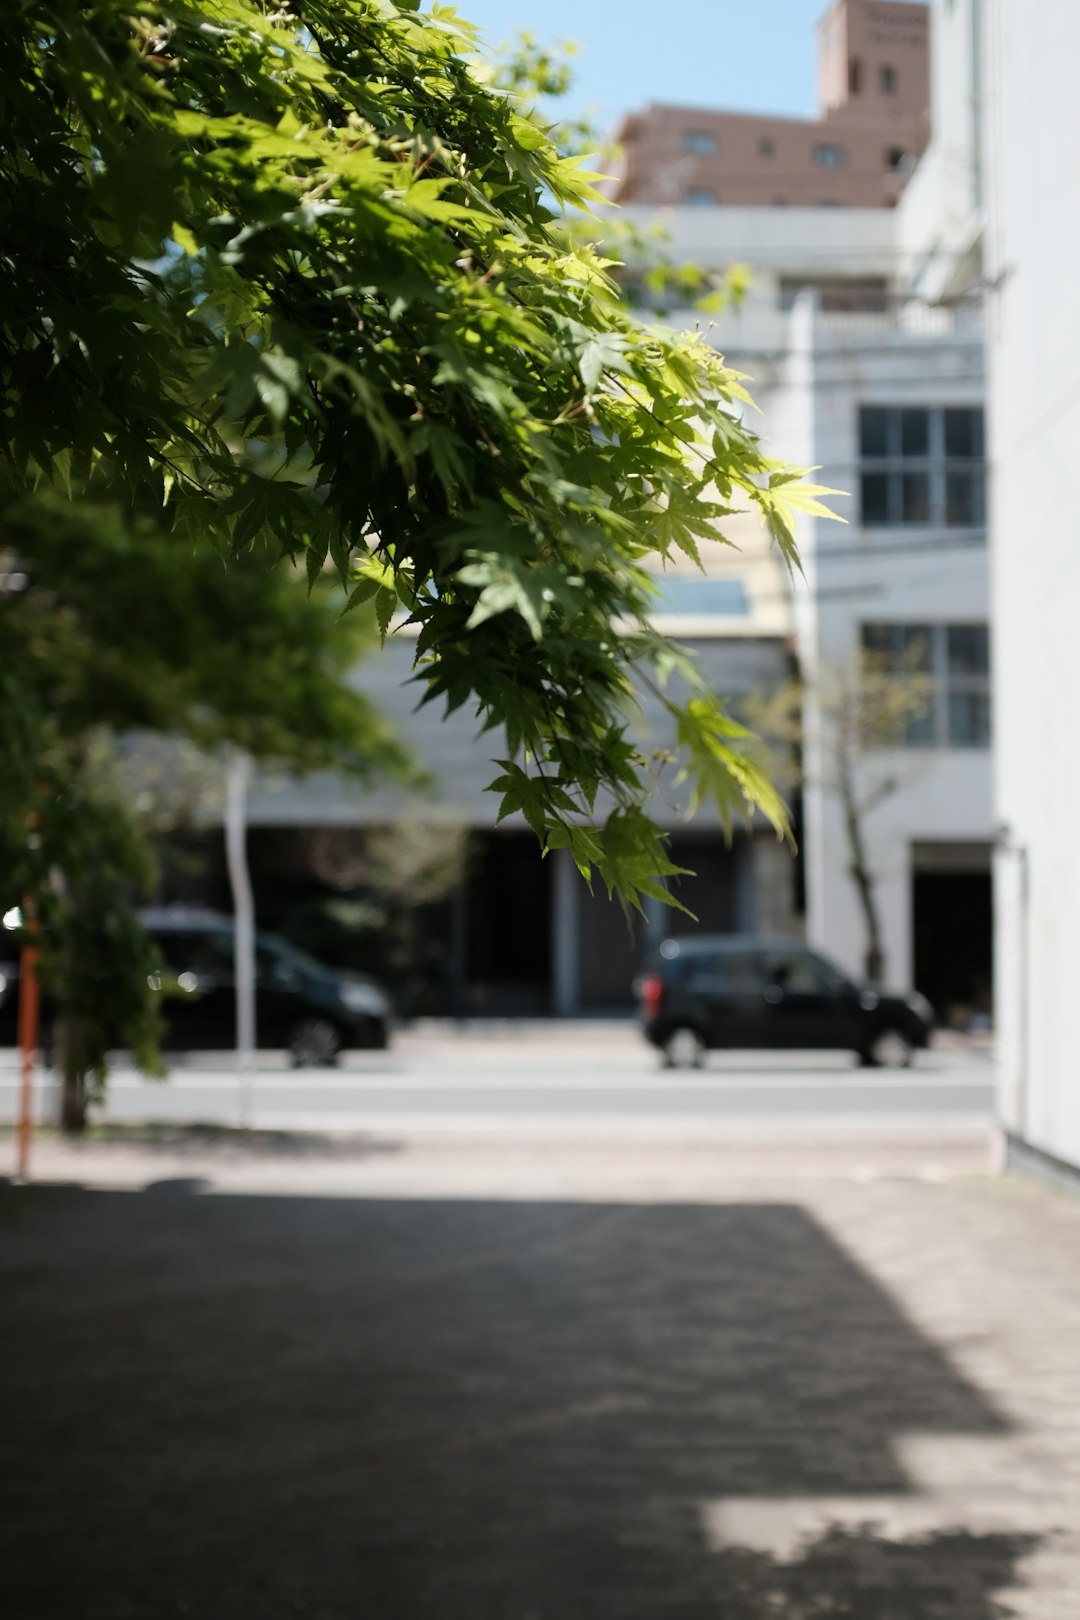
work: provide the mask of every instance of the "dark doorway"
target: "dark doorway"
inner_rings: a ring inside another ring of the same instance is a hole
[[[465,970],[468,985],[467,1010],[473,1015],[521,1016],[548,1014],[551,1000],[551,917],[550,886],[551,863],[543,859],[538,841],[531,833],[494,833],[481,836],[469,880],[467,899],[467,944]]]
[[[993,958],[992,882],[989,870],[915,870],[913,877],[914,980],[917,989],[931,1001],[939,1018],[950,1027],[968,1028],[975,1021],[988,1020],[992,1012]]]
[[[597,882],[591,895],[586,890],[580,898],[580,970],[579,999],[581,1011],[595,1014],[616,1012],[629,1013],[634,1007],[633,984],[644,957],[645,921],[639,914],[628,918],[617,901],[608,897],[601,882]]]

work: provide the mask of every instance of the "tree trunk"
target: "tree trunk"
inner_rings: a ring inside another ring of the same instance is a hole
[[[60,1116],[61,1128],[65,1134],[83,1134],[87,1124],[88,1093],[83,1042],[77,1017],[69,1010],[64,1010],[58,1016],[56,1024],[56,1061],[60,1071],[62,1086]]]
[[[874,984],[881,984],[886,973],[879,912],[874,889],[874,879],[868,865],[860,810],[857,800],[850,759],[845,750],[841,757],[840,791],[843,804],[850,861],[850,872],[857,891],[866,929],[866,947],[864,955],[864,969],[867,979]]]

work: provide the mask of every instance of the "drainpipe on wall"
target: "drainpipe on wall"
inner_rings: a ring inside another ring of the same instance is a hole
[[[1012,829],[1005,824],[999,830],[995,842],[999,853],[1013,857],[1016,863],[1018,904],[1017,1011],[1018,1034],[1015,1097],[1015,1134],[1023,1140],[1029,1140],[1030,1126],[1030,870],[1028,846],[1015,841]],[[1003,1169],[1005,1144],[1003,1139],[1000,1148]]]

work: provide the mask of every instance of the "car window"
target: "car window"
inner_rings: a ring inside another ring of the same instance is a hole
[[[264,952],[267,965],[271,962],[292,968],[305,975],[318,977],[325,974],[327,970],[324,965],[308,954],[277,934],[261,933],[257,939],[257,948],[262,963]]]
[[[688,964],[684,981],[688,990],[735,993],[761,988],[760,964],[751,956],[724,952],[716,955],[702,955],[693,957]]]
[[[301,981],[303,960],[299,953],[291,953],[278,948],[276,942],[272,945],[264,940],[256,940],[256,969],[259,982],[270,985],[285,986],[294,986]]]
[[[189,972],[198,975],[231,976],[235,968],[232,935],[217,931],[178,930],[162,930],[155,938],[169,968],[177,973]]]
[[[768,984],[777,985],[792,993],[834,993],[842,987],[840,976],[823,960],[805,951],[769,953],[764,959],[765,977]]]
[[[819,976],[821,988],[833,993],[840,993],[851,989],[851,984],[847,977],[829,961],[813,954],[810,959],[814,963]]]

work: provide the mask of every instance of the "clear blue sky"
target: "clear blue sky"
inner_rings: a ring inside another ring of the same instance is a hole
[[[527,29],[542,43],[571,38],[580,48],[575,64],[577,84],[565,107],[569,113],[593,112],[598,126],[608,131],[623,113],[651,101],[808,117],[816,108],[816,23],[828,0],[452,0],[460,15],[479,26],[492,46]]]

